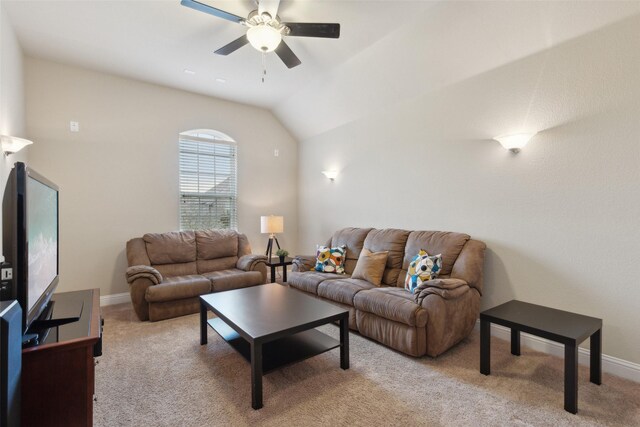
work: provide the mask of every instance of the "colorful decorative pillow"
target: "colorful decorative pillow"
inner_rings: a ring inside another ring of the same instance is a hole
[[[442,267],[442,258],[441,254],[433,256],[429,256],[427,252],[423,250],[420,250],[418,255],[415,256],[410,263],[405,280],[405,289],[413,293],[417,287],[421,285],[423,282],[434,279],[437,277]]]
[[[369,282],[376,286],[380,286],[384,272],[388,256],[388,251],[383,251],[374,253],[365,248],[363,248],[361,252],[351,278],[354,279],[361,279]]]
[[[346,253],[346,245],[331,248],[324,246],[318,246],[317,249],[315,270],[321,272],[327,272],[340,274],[344,274],[344,264]]]

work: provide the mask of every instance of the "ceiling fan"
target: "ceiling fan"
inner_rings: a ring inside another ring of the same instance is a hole
[[[302,23],[282,22],[277,14],[280,0],[259,0],[258,9],[251,11],[246,19],[194,0],[181,0],[181,5],[249,27],[246,34],[215,51],[219,55],[227,55],[249,43],[259,51],[265,53],[274,51],[289,69],[301,64],[301,62],[282,38],[285,36],[302,37],[339,38],[340,32],[340,24],[334,23]]]

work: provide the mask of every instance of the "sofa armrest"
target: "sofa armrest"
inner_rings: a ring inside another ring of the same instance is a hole
[[[156,269],[148,265],[133,265],[135,266],[128,267],[126,271],[126,278],[128,283],[130,284],[136,280],[136,279],[145,278],[149,279],[152,283],[156,285],[162,282],[163,278],[160,272]]]
[[[438,295],[445,299],[455,299],[461,295],[469,289],[468,283],[464,280],[452,278],[444,278],[440,279],[435,279],[424,282],[415,289],[414,296],[416,303],[422,305],[423,300],[429,295],[433,294]]]
[[[149,320],[149,308],[148,303],[145,298],[146,290],[155,284],[150,280],[152,279],[142,277],[144,278],[138,278],[130,282],[130,294],[133,307],[136,314],[141,321]]]
[[[266,266],[267,257],[263,255],[253,254],[248,254],[240,257],[237,262],[236,267],[241,270],[246,271],[252,271],[256,270],[260,263],[265,264]]]
[[[236,265],[237,268],[244,271],[257,271],[261,273],[263,283],[266,283],[267,275],[267,258],[265,255],[251,254],[247,254],[249,255],[244,255],[239,258]]]
[[[317,259],[315,255],[297,255],[293,260],[292,271],[297,272],[308,271],[314,269],[316,263],[316,259]]]

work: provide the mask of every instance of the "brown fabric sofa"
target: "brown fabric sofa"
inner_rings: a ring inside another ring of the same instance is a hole
[[[350,310],[349,328],[392,348],[413,356],[429,355],[434,357],[442,353],[470,334],[478,317],[482,285],[485,244],[461,233],[430,231],[411,231],[395,229],[345,228],[336,232],[324,245],[333,247],[346,245],[345,275],[313,271],[316,256],[299,256],[295,258],[291,275],[288,282],[290,286],[343,307]],[[442,254],[443,264],[438,278],[424,283],[413,293],[404,289],[404,282],[409,263],[421,248],[432,254]],[[382,286],[378,287],[364,280],[350,278],[363,247],[375,252],[388,250],[388,256],[382,280]]]
[[[133,306],[139,319],[155,321],[198,312],[199,308],[198,295],[257,285],[266,283],[266,256],[251,254],[251,247],[245,235],[232,230],[204,230],[202,231],[183,231],[158,234],[146,234],[141,238],[135,238],[127,242],[126,249],[129,268],[127,272]]]

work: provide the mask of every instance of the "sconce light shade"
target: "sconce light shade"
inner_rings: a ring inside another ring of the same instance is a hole
[[[267,216],[261,216],[261,233],[266,234],[270,234],[283,233],[284,229],[283,220],[283,216],[278,216],[271,215]]]
[[[326,177],[332,181],[337,177],[338,173],[338,171],[336,170],[325,170],[327,171],[322,171],[322,172]]]
[[[524,147],[535,134],[536,133],[518,133],[520,134],[504,135],[493,138],[500,143],[505,149],[509,150],[514,153],[519,153],[520,149]]]
[[[10,136],[4,135],[0,135],[0,144],[2,149],[5,153],[7,155],[15,153],[19,151],[28,145],[33,144],[33,142],[29,140],[21,138]]]

